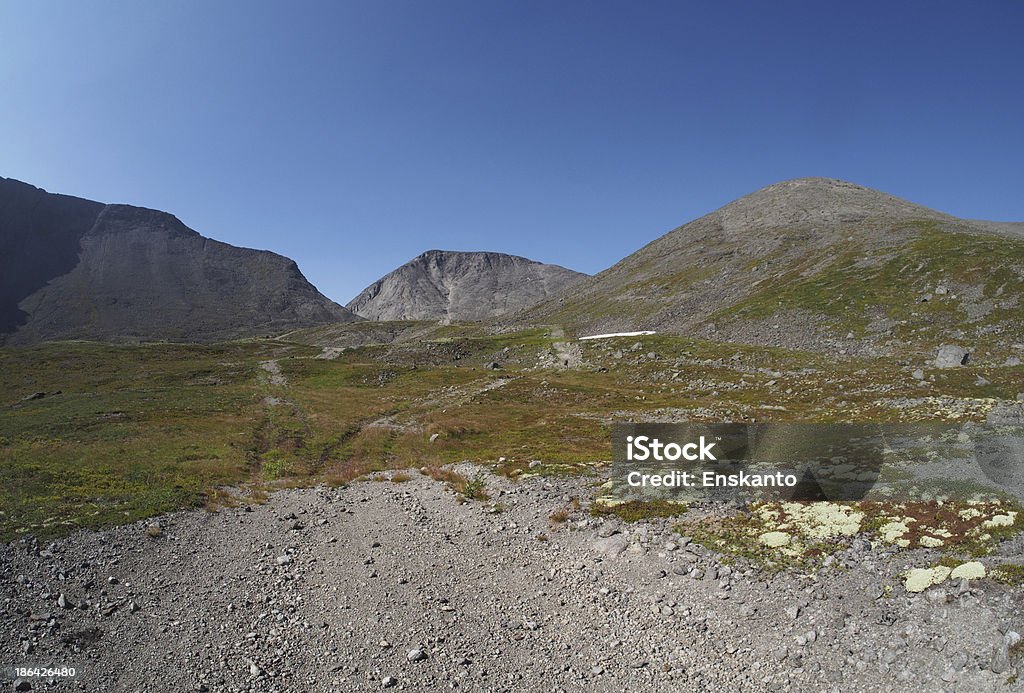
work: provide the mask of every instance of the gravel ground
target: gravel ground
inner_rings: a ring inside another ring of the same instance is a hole
[[[188,511],[159,518],[160,535],[139,523],[103,532],[83,532],[46,547],[25,539],[7,546],[0,559],[0,666],[75,665],[77,678],[50,684],[34,679],[31,690],[126,691],[310,691],[412,690],[537,691],[709,690],[962,691],[1016,688],[1011,644],[1024,625],[1020,591],[985,580],[908,596],[896,576],[909,565],[906,554],[890,555],[858,539],[818,575],[771,574],[724,560],[671,531],[665,520],[627,525],[572,511],[565,523],[552,524],[550,514],[570,507],[570,496],[590,497],[588,482],[488,479],[491,503],[462,503],[445,485],[414,472],[405,483],[365,481],[344,487],[276,491],[265,504],[216,512]],[[6,681],[6,690],[27,690],[25,682]]]

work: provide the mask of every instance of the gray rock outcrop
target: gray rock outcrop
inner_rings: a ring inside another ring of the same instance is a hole
[[[586,275],[555,265],[541,263],[521,257],[491,252],[467,252],[432,250],[424,253],[370,285],[346,306],[351,311],[369,320],[435,320],[466,321],[487,319],[529,306],[566,288]]]

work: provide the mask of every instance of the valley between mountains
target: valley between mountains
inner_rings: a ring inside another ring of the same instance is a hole
[[[0,664],[74,664],[75,681],[4,681],[14,690],[150,691],[513,690],[987,691],[1017,689],[1024,618],[1024,506],[953,449],[922,464],[886,463],[881,480],[914,488],[913,500],[872,495],[859,502],[624,502],[609,496],[612,423],[625,422],[947,423],[968,434],[985,425],[1019,438],[1024,422],[1024,238],[1021,225],[958,219],[842,180],[802,179],[775,184],[682,226],[593,277],[532,260],[488,252],[429,251],[383,277],[343,307],[319,293],[287,258],[207,240],[166,213],[57,196],[5,178],[0,183],[3,344],[0,351],[0,609]],[[1001,468],[1014,477],[1024,461],[1011,447]],[[579,339],[619,331],[645,334]]]

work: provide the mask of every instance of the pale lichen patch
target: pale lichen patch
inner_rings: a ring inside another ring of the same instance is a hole
[[[1016,519],[1017,513],[1014,511],[1009,511],[1007,514],[995,515],[983,522],[983,527],[987,528],[1008,527],[1013,526]]]
[[[761,534],[759,540],[761,543],[771,548],[778,548],[789,545],[791,541],[791,537],[788,533],[779,531],[774,531]]]
[[[951,573],[951,568],[944,566],[937,566],[933,568],[921,568],[909,570],[905,575],[905,585],[907,592],[916,593],[921,592],[934,585],[940,584],[948,578]]]
[[[860,531],[864,513],[849,506],[826,502],[808,504],[788,502],[776,507],[766,505],[758,507],[757,514],[765,524],[770,526],[774,524],[781,530],[791,530],[804,537],[811,539],[827,539],[843,536],[854,536]]]
[[[977,561],[972,561],[961,564],[952,570],[950,577],[957,580],[962,579],[980,579],[986,577],[986,570],[984,565]]]
[[[904,547],[909,546],[909,541],[903,537],[909,532],[909,524],[915,521],[914,518],[905,517],[897,520],[892,520],[879,528],[879,534],[884,542]]]

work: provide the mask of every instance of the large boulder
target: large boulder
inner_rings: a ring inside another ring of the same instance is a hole
[[[944,344],[939,347],[937,351],[934,363],[936,367],[943,368],[951,368],[968,364],[971,354],[969,350],[957,345]]]

